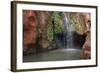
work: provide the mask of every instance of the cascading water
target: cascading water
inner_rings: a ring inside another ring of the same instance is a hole
[[[73,36],[72,27],[68,20],[67,15],[66,17],[66,13],[63,12],[62,15],[63,13],[63,23],[65,30],[65,34],[64,32],[65,37],[64,46],[66,46],[66,48],[73,48]]]

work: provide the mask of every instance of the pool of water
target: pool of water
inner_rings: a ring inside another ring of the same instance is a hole
[[[67,49],[59,49],[47,52],[43,53],[30,55],[26,56],[23,57],[23,62],[35,62],[48,61],[56,61],[69,60],[79,60],[80,58],[80,49],[76,49],[71,48]]]

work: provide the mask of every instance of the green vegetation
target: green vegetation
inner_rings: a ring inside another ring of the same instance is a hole
[[[50,19],[47,29],[47,35],[48,39],[50,42],[54,39],[53,34],[55,33],[53,32],[58,33],[63,33],[64,31],[63,27],[62,26],[61,19],[60,12],[54,12],[50,13]],[[54,28],[54,32],[53,31],[53,26]],[[54,22],[54,23],[53,24],[53,22]]]
[[[55,30],[54,28],[55,33],[60,33],[64,32],[64,30],[62,26],[61,21],[62,20],[59,12],[53,12],[51,16],[51,20],[54,21],[54,26]]]
[[[61,12],[51,12],[49,13],[49,23],[47,28],[47,35],[49,42],[52,42],[53,39],[55,38],[53,36],[54,33],[57,34],[57,33],[63,33],[66,31],[63,26],[63,20],[62,20]],[[77,20],[78,18],[75,18],[76,13],[66,13],[66,16],[68,17],[68,20],[70,24],[72,29],[72,32],[77,32],[78,31],[78,27],[79,25],[82,25],[78,23],[78,20]],[[54,28],[54,31],[53,31],[53,28]],[[80,30],[81,30],[81,29]],[[81,32],[81,31],[80,32]]]
[[[47,29],[47,37],[50,43],[53,39],[53,31],[51,22],[49,20],[49,23]]]

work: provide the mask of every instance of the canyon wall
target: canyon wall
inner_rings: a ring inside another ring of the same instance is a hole
[[[48,12],[42,12],[41,10],[41,12],[29,10],[23,10],[23,31],[24,35],[23,33],[23,39],[24,41],[23,42],[24,54],[28,54],[33,53],[44,50],[44,49],[48,47],[47,34],[47,30],[46,30],[48,22]]]

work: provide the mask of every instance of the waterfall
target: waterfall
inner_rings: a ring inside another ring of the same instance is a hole
[[[64,36],[65,34],[65,38],[64,45],[66,48],[73,48],[73,36],[72,27],[68,20],[68,16],[67,18],[66,13],[63,12],[62,15],[63,13],[63,24],[65,31]]]

